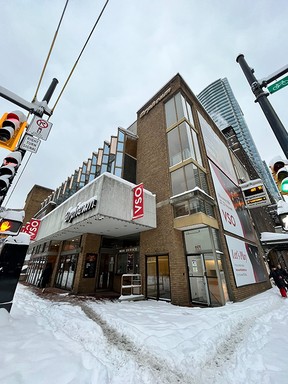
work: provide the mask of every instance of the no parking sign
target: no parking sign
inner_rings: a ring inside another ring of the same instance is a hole
[[[47,140],[49,134],[53,124],[35,115],[28,127],[27,132],[32,135],[38,137],[38,138],[43,140]]]

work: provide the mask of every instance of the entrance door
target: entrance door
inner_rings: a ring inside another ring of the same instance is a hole
[[[151,256],[147,257],[146,262],[147,279],[146,283],[147,291],[147,298],[153,298],[157,300],[171,300],[170,286],[170,282],[169,261],[168,255],[164,255],[162,256]]]
[[[113,285],[113,277],[114,255],[108,254],[101,254],[100,259],[100,266],[99,277],[98,288],[101,289],[112,289]]]
[[[187,256],[187,259],[189,275],[190,289],[192,302],[210,305],[210,300],[207,280],[205,266],[204,262],[204,258],[202,254]]]
[[[55,286],[59,288],[64,289],[71,290],[73,286],[74,277],[76,269],[77,263],[77,255],[73,254],[75,255],[62,255],[60,259],[60,262],[58,267]]]

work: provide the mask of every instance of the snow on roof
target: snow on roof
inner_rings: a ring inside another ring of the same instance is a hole
[[[288,213],[288,203],[285,201],[281,200],[277,202],[277,215]]]

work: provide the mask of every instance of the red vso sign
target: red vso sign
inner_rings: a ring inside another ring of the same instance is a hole
[[[30,235],[30,239],[33,240],[35,240],[36,237],[40,226],[41,220],[35,219],[31,219],[30,222],[27,223],[25,227],[23,227],[22,232],[24,232]]]
[[[140,218],[144,216],[144,192],[143,183],[141,183],[133,188],[133,213],[132,220]]]

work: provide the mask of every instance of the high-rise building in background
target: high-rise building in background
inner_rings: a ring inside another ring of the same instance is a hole
[[[277,202],[281,197],[268,168],[266,164],[261,158],[244,118],[243,113],[234,95],[227,78],[223,78],[215,81],[202,90],[198,96],[198,98],[215,123],[221,131],[231,125],[234,130],[238,139],[264,183],[266,187]]]

